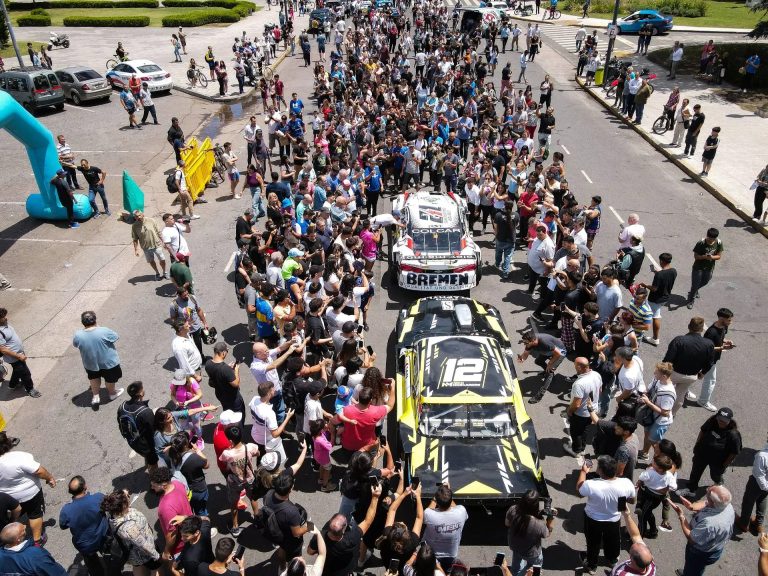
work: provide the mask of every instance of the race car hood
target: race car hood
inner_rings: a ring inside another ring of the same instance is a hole
[[[423,461],[417,452],[412,453],[410,460],[410,474],[420,478],[423,498],[433,497],[437,483],[448,483],[453,491],[455,498],[459,500],[490,502],[517,499],[530,489],[542,490],[543,481],[534,455],[528,447],[514,438],[500,438],[498,443],[482,442],[447,441],[426,438],[425,457]]]

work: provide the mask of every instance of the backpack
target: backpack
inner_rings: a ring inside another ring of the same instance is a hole
[[[265,503],[271,499],[270,495],[274,495],[274,489],[271,489],[265,496],[256,518],[255,521],[257,527],[265,538],[275,545],[281,544],[284,540],[284,534],[277,518],[277,513],[291,505],[296,507],[302,520],[302,523],[306,521],[307,515],[306,510],[298,504],[288,501],[281,502],[273,506],[269,506]]]
[[[176,480],[184,486],[188,501],[190,500],[192,494],[188,484],[188,481],[182,472],[181,469],[188,458],[192,455],[193,451],[187,451],[182,457],[181,461],[178,467],[173,466],[171,467],[172,475],[172,480]]]
[[[149,406],[143,405],[133,412],[126,409],[125,404],[128,402],[124,402],[118,409],[117,414],[118,425],[120,433],[127,442],[131,448],[137,447],[142,450],[148,449],[140,432],[138,425],[138,417],[144,410],[150,410]]]
[[[120,527],[132,520],[124,520],[113,529],[112,524],[108,521],[107,530],[101,548],[102,555],[108,566],[117,572],[121,571],[127,560],[131,548],[130,544],[125,544],[118,534]]]
[[[179,188],[177,181],[176,183],[176,178],[177,170],[175,170],[167,176],[165,181],[167,189],[169,193],[179,193]]]

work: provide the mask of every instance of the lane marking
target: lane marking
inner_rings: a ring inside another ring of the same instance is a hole
[[[584,176],[587,181],[591,184],[593,184],[593,182],[590,178],[586,173],[584,170],[581,170],[582,175]]]
[[[92,110],[85,108],[65,103],[65,106],[68,108],[74,109],[86,112],[93,113],[94,113],[94,110]]]
[[[0,241],[14,242],[21,241],[38,242],[61,243],[80,243],[80,241],[63,239],[62,240],[52,239],[45,239],[23,238],[0,237]]]
[[[27,202],[19,201],[0,201],[0,204],[15,205],[25,205],[26,203]]]
[[[141,151],[137,150],[73,150],[73,153],[84,154],[84,153],[97,154],[127,153],[146,153],[146,150]]]
[[[138,455],[137,454],[134,450],[133,450],[132,449],[128,456],[129,459],[131,459]]]
[[[566,145],[560,144],[561,148],[565,151],[566,154],[570,155],[570,154],[569,150],[564,146]]]
[[[233,251],[223,271],[225,273],[227,273],[232,265],[236,255],[237,255],[237,251]]]
[[[660,266],[649,252],[645,249],[646,256],[648,259],[656,269],[660,269]],[[624,223],[624,219],[620,215],[613,207],[614,206],[609,206],[610,211],[612,212],[618,221],[622,224]]]

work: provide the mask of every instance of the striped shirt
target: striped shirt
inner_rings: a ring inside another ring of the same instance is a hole
[[[631,563],[631,560],[626,560],[615,565],[611,571],[610,576],[638,576],[638,573],[630,571],[629,567]],[[641,573],[641,576],[656,576],[656,567],[654,562],[652,561],[650,565]]]
[[[652,321],[653,313],[647,301],[640,305],[636,304],[634,299],[632,299],[629,304],[629,310],[632,314],[635,323],[640,323],[646,325],[650,325]]]

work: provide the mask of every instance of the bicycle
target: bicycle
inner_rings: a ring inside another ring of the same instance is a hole
[[[120,57],[116,54],[114,54],[115,58],[111,58],[107,60],[106,64],[107,70],[111,70],[115,67],[120,63],[128,60],[128,53],[126,53],[124,57]]]
[[[670,128],[669,123],[669,118],[665,109],[662,113],[654,122],[652,126],[652,130],[656,135],[662,135],[667,132]]]
[[[558,9],[553,9],[555,10],[549,10],[549,18],[546,19],[556,19],[554,20],[560,19],[562,14],[561,13]]]
[[[191,76],[190,80],[195,79],[197,84],[199,84],[202,88],[206,88],[208,84],[209,80],[203,71],[203,69],[199,67],[195,67],[191,72]]]
[[[214,154],[214,163],[212,166],[211,181],[220,184],[225,181],[226,167],[224,164],[222,156],[223,152],[222,148],[217,144],[211,149],[209,149],[205,152]]]

